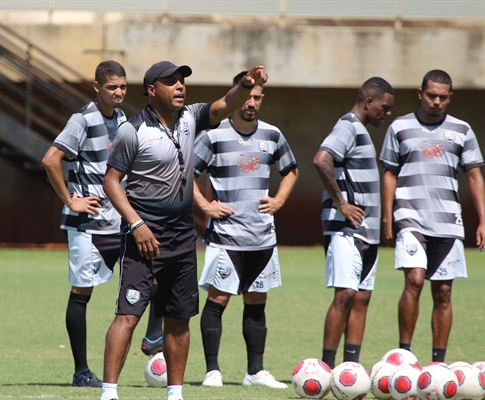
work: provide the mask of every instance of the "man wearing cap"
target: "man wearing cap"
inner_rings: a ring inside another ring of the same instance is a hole
[[[130,346],[132,334],[150,299],[153,277],[157,279],[159,287],[156,295],[155,314],[164,316],[164,338],[163,349],[167,365],[167,400],[182,400],[182,385],[190,342],[189,319],[198,313],[198,293],[196,259],[196,233],[193,220],[193,198],[194,140],[196,132],[215,127],[225,118],[241,107],[246,101],[253,86],[266,83],[267,75],[263,66],[254,66],[241,81],[221,98],[212,103],[184,104],[186,95],[185,78],[193,72],[187,65],[177,66],[165,60],[151,66],[144,75],[144,88],[149,100],[147,107],[119,127],[107,164],[107,169],[103,186],[108,197],[123,219],[122,228],[121,271],[120,284],[114,319],[107,333],[106,340],[103,390],[101,400],[118,399],[117,383]],[[126,190],[120,183],[126,174]]]

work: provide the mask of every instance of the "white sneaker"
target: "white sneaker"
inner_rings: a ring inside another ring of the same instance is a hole
[[[213,387],[222,387],[223,385],[221,372],[217,370],[213,370],[208,372],[205,376],[203,383],[202,381],[202,386]]]
[[[285,383],[277,381],[267,370],[262,370],[257,373],[253,375],[250,375],[246,373],[242,383],[244,387],[245,386],[254,386],[256,385],[279,389],[285,389],[289,387]]]

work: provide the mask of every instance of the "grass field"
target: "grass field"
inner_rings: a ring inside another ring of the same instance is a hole
[[[67,281],[66,250],[31,250],[1,249],[0,255],[0,398],[99,399],[100,390],[70,387],[73,364],[64,323],[64,316],[69,290]],[[280,248],[280,259],[282,267],[283,286],[270,292],[267,313],[268,334],[264,366],[278,379],[290,383],[292,369],[301,359],[321,356],[323,320],[333,292],[324,288],[324,257],[322,248],[289,248]],[[241,385],[246,366],[245,347],[241,332],[242,304],[240,297],[233,297],[224,315],[220,362],[224,378],[224,388],[206,388],[200,386],[205,372],[198,317],[191,321],[191,345],[184,387],[184,399],[298,399],[292,388],[281,390],[254,387],[246,388]],[[485,360],[485,254],[469,248],[467,254],[469,278],[455,281],[453,298],[454,322],[446,362],[460,361],[470,362]],[[402,288],[403,276],[392,268],[393,255],[391,249],[381,248],[376,288],[371,302],[361,358],[361,363],[369,370],[387,350],[397,347],[397,304]],[[101,377],[103,364],[104,336],[112,320],[117,283],[117,278],[96,288],[88,308],[88,355],[91,369]],[[119,399],[165,399],[165,389],[148,388],[143,377],[143,368],[147,359],[139,349],[146,325],[145,316],[135,332],[133,345],[119,383]],[[413,351],[422,365],[431,361],[430,311],[431,307],[429,285],[427,285],[421,298],[421,312],[413,343]],[[341,348],[336,356],[339,363],[342,359]],[[201,292],[201,309],[206,296]],[[203,255],[199,253],[199,267]]]

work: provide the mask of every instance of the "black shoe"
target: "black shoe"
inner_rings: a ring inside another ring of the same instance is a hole
[[[143,337],[141,347],[142,352],[146,355],[149,356],[159,353],[163,351],[163,336],[161,336],[157,339],[153,340],[148,339],[147,337]]]
[[[85,387],[92,387],[101,388],[102,386],[102,381],[93,373],[89,370],[87,370],[77,376],[74,373],[73,377],[72,386]]]

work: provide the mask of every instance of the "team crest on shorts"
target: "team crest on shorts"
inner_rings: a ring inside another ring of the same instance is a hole
[[[228,278],[231,274],[231,272],[232,272],[230,267],[221,267],[217,269],[222,279],[224,279]]]
[[[413,256],[417,251],[417,244],[415,243],[411,243],[406,245],[406,250],[409,255]]]
[[[126,293],[126,298],[130,304],[135,304],[140,298],[140,292],[136,290],[130,289],[128,289]]]

